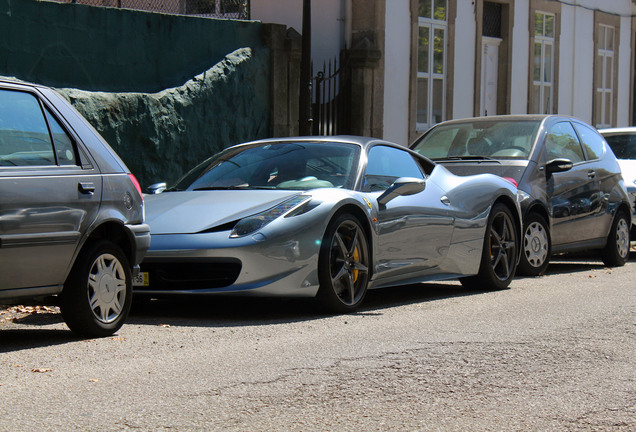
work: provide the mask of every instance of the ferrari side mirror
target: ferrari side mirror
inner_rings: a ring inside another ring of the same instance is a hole
[[[167,183],[163,182],[159,183],[156,183],[149,186],[146,189],[149,194],[158,194],[164,192],[167,188]]]
[[[378,197],[377,202],[382,206],[386,205],[390,201],[398,196],[406,196],[416,194],[423,191],[425,189],[426,185],[425,181],[421,179],[405,177],[402,177],[395,180],[395,182],[383,193]]]

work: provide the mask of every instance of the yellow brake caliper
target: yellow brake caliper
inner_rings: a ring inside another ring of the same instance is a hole
[[[357,245],[354,250],[353,259],[354,257],[355,262],[359,262],[359,251]],[[357,280],[359,271],[360,270],[354,269],[352,273],[354,284]]]

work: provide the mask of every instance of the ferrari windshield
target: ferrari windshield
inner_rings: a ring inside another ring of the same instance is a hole
[[[527,159],[534,143],[540,122],[534,120],[512,121],[485,121],[481,120],[443,125],[433,128],[414,145],[413,150],[433,160],[449,160],[457,159],[464,160],[487,159]]]
[[[353,188],[355,181],[360,151],[360,146],[353,144],[329,142],[298,142],[289,141],[283,142],[249,145],[230,148],[205,161],[186,174],[171,190],[208,190],[231,189],[285,189],[304,190],[329,187]]]

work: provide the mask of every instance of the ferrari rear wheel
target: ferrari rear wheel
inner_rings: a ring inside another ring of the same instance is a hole
[[[487,224],[479,272],[477,275],[460,279],[462,285],[472,288],[498,290],[508,287],[514,276],[517,264],[517,252],[518,236],[511,211],[503,204],[496,204],[492,209]]]
[[[320,301],[328,310],[339,313],[352,311],[361,304],[367,292],[369,277],[369,248],[364,231],[358,220],[354,216],[345,213],[338,216],[330,223],[323,239],[319,256],[318,269],[320,288],[317,296]]]

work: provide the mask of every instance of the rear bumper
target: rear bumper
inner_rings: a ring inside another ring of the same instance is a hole
[[[132,266],[134,276],[139,272],[139,265],[143,259],[150,245],[151,237],[149,224],[127,224],[126,228],[130,234],[131,240],[134,241],[131,252],[131,260],[130,265]]]

